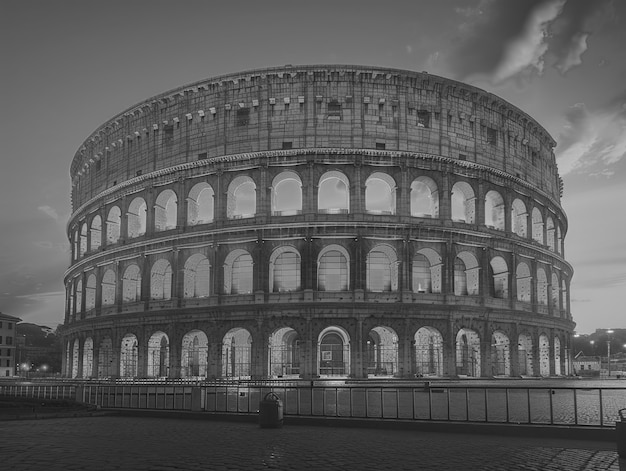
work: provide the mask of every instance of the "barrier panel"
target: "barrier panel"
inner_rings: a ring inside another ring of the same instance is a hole
[[[599,388],[506,386],[486,386],[476,387],[460,385],[389,386],[345,385],[336,386],[311,384],[236,382],[188,385],[181,384],[135,383],[125,382],[121,384],[95,383],[83,383],[78,386],[65,384],[0,384],[0,395],[61,399],[72,399],[106,408],[119,408],[202,411],[221,413],[257,413],[260,401],[269,393],[275,393],[283,403],[284,416],[320,416],[350,418],[366,418],[497,423],[614,427],[619,415],[618,411],[626,407],[626,388],[609,387]]]

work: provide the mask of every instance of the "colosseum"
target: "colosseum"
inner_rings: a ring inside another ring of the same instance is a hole
[[[421,72],[347,65],[287,66],[210,78],[163,93],[135,105],[104,123],[84,141],[71,163],[72,213],[67,228],[73,254],[65,278],[67,298],[63,334],[65,376],[75,378],[184,378],[201,379],[488,377],[568,375],[573,328],[569,298],[572,267],[563,259],[567,220],[560,203],[562,188],[553,150],[556,141],[533,118],[499,97],[470,85]]]

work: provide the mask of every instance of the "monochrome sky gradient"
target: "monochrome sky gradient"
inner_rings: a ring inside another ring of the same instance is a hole
[[[33,322],[54,327],[63,321],[64,301],[63,273],[69,264],[69,246],[64,228],[71,212],[69,166],[82,141],[103,122],[139,101],[173,88],[216,75],[285,64],[361,64],[422,71],[464,81],[500,96],[533,116],[559,142],[555,150],[566,188],[562,202],[570,223],[565,242],[566,258],[576,269],[571,287],[572,309],[578,332],[590,332],[597,328],[626,328],[623,294],[626,289],[626,73],[626,2],[615,0],[406,0],[230,1],[66,0],[44,1],[3,0],[0,18],[0,53],[2,68],[0,207],[0,311]]]

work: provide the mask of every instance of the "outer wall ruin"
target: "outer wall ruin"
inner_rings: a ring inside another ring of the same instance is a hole
[[[573,327],[568,293],[573,269],[563,258],[567,219],[559,203],[562,189],[553,151],[556,142],[530,116],[496,96],[466,84],[423,73],[370,67],[321,65],[263,69],[209,79],[176,89],[141,102],[103,124],[81,146],[71,164],[73,212],[67,227],[72,249],[71,265],[65,275],[67,298],[63,335],[65,348],[63,372],[66,377],[205,378],[443,377],[544,376],[569,374]]]

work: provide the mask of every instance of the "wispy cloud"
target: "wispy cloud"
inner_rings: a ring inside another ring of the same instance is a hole
[[[57,221],[59,220],[59,216],[56,210],[53,208],[47,205],[42,205],[44,206],[39,206],[37,209],[45,214],[51,218]]]
[[[604,27],[614,17],[611,0],[529,0],[521,2],[504,2],[492,0],[482,0],[474,7],[458,8],[456,12],[460,19],[458,36],[450,49],[443,54],[454,75],[461,80],[474,76],[485,76],[495,83],[522,76],[542,75],[547,63],[563,73],[582,63],[582,56],[588,48],[590,35]]]
[[[525,23],[522,33],[507,44],[504,49],[504,55],[493,76],[494,81],[500,82],[516,75],[528,69],[535,70],[539,73],[543,73],[544,65],[544,57],[548,49],[548,27],[561,12],[566,0],[555,0],[538,6],[531,12]]]
[[[609,176],[613,174],[610,167],[626,157],[626,92],[622,95],[605,107],[595,110],[589,110],[584,104],[579,103],[571,107],[566,113],[564,127],[559,139],[560,145],[556,150],[558,166],[561,174],[565,175],[571,172],[584,171],[591,175],[598,176]]]
[[[563,9],[562,13],[550,27],[550,52],[555,57],[554,67],[564,74],[572,68],[582,63],[582,56],[588,48],[588,39],[594,32],[602,30],[608,22],[612,21],[615,16],[612,0],[596,0],[592,1],[582,0],[568,0]]]

